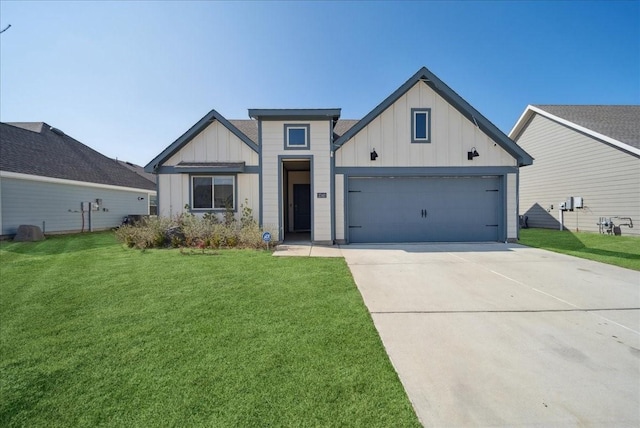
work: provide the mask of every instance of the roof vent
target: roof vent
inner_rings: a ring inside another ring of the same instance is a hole
[[[50,127],[50,131],[60,136],[64,136],[65,135],[63,131],[59,129],[54,127]]]

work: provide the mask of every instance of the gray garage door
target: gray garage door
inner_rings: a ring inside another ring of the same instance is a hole
[[[503,200],[499,177],[494,176],[486,177],[396,177],[349,178],[348,194],[348,221],[349,241],[355,243],[412,242],[461,242],[498,241],[502,225]]]

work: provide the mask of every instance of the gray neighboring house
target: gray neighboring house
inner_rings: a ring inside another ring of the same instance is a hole
[[[128,169],[147,179],[155,184],[157,183],[157,178],[155,174],[149,173],[144,170],[144,167],[132,163],[127,161],[117,160],[118,163]],[[158,195],[154,194],[149,196],[149,215],[157,215],[157,196]]]
[[[121,224],[123,216],[135,214],[142,215],[149,214],[150,199],[156,196],[155,183],[81,143],[61,131],[42,122],[23,122],[19,123],[0,123],[0,220],[2,236],[10,236],[15,234],[19,225],[28,224],[41,227],[45,233],[68,233],[84,231],[109,229]]]
[[[560,228],[559,205],[570,197],[582,197],[584,207],[562,212],[565,229],[595,232],[601,231],[600,218],[612,218],[614,224],[629,223],[626,219],[614,217],[631,217],[634,228],[621,226],[621,234],[640,236],[640,106],[634,105],[529,105],[510,133],[509,137],[534,157],[535,163],[520,172],[520,213],[527,216],[529,227]]]

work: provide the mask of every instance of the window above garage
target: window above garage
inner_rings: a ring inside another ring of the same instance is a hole
[[[431,143],[431,108],[411,108],[412,143]]]
[[[310,125],[306,124],[284,124],[284,133],[285,137],[284,146],[285,150],[298,149],[308,150],[310,148],[309,143],[309,133]]]

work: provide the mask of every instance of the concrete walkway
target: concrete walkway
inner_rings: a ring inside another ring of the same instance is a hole
[[[343,257],[341,249],[338,245],[329,246],[317,245],[313,245],[310,243],[296,243],[288,244],[284,243],[277,246],[272,256],[285,256],[292,257],[290,256],[305,257]]]

